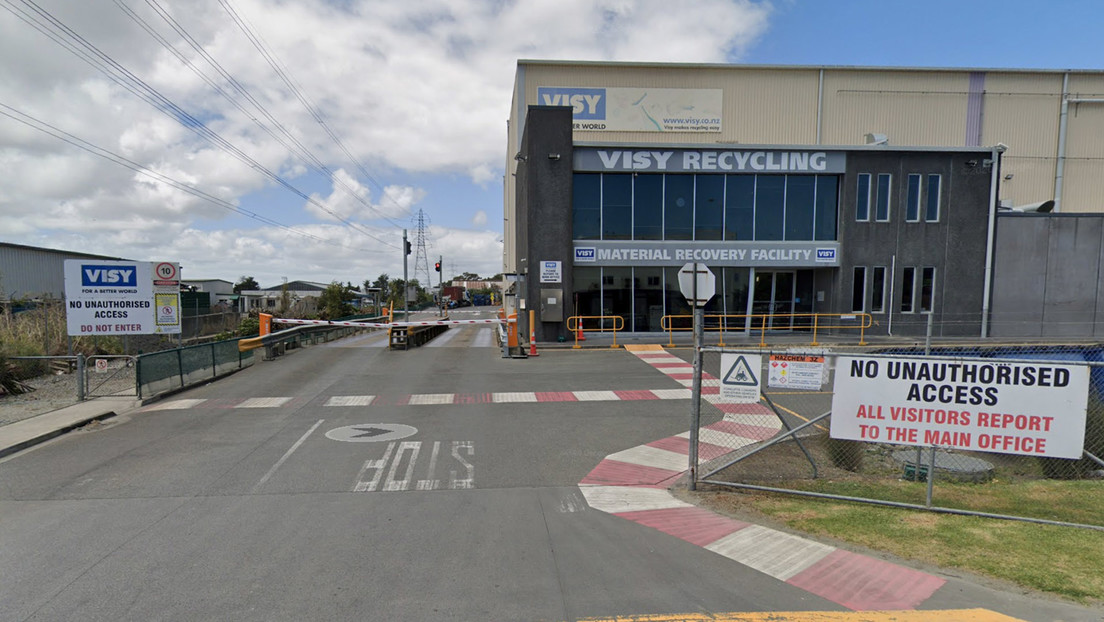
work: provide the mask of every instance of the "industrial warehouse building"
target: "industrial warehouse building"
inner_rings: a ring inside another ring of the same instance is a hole
[[[678,286],[677,272],[685,263],[702,262],[716,275],[716,293],[705,314],[730,329],[804,330],[814,321],[845,325],[869,313],[874,322],[867,334],[923,335],[931,321],[936,336],[1095,336],[1104,308],[1099,276],[1104,248],[1104,143],[1104,72],[652,64],[519,61],[508,131],[504,205],[504,271],[518,275],[514,306],[536,312],[535,336],[541,342],[568,336],[568,316],[598,317],[627,331],[656,332],[666,327],[664,317],[690,313]]]

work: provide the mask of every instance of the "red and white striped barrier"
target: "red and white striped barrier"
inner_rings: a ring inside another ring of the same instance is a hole
[[[498,318],[490,319],[462,320],[409,321],[405,322],[383,323],[339,321],[293,319],[282,319],[274,318],[271,322],[276,323],[307,325],[345,326],[354,327],[373,327],[382,328],[416,326],[453,325],[513,323],[517,320],[506,320]]]

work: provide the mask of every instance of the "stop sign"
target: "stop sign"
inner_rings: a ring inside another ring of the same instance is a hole
[[[702,307],[715,295],[715,276],[705,264],[697,263],[687,263],[679,270],[678,277],[681,292],[691,306]],[[696,299],[695,296],[695,281],[696,283]]]

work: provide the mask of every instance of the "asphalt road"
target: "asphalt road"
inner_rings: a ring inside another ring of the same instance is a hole
[[[666,389],[678,385],[625,350],[547,351],[530,360],[503,359],[486,326],[455,327],[426,347],[389,352],[381,335],[364,336],[300,350],[0,461],[0,620],[554,620],[693,612],[780,611],[842,611],[843,607],[682,540],[589,507],[577,485],[605,456],[687,430],[689,409],[687,400],[512,402],[510,393]],[[950,606],[983,606],[967,591],[940,601]]]
[[[575,485],[606,455],[686,429],[687,402],[479,402],[489,393],[669,388],[671,382],[624,351],[550,352],[529,360],[505,359],[493,344],[485,345],[487,327],[453,328],[438,346],[391,352],[373,335],[306,349],[184,393],[87,431],[72,434],[0,463],[0,620],[150,620],[167,619],[298,620],[569,620],[582,617],[705,611],[837,610],[841,607],[669,536],[589,508]],[[430,396],[453,393],[469,397],[473,403],[433,404]],[[352,442],[332,439],[349,426],[366,437]]]

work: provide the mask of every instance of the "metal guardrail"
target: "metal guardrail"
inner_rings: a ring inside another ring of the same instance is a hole
[[[613,342],[610,348],[617,348],[617,333],[624,329],[624,317],[617,315],[600,315],[598,316],[572,316],[567,319],[567,329],[575,335],[574,349],[580,349],[579,341],[586,341],[585,332],[613,332]],[[593,328],[585,327],[589,323],[597,326]]]
[[[770,313],[766,314],[705,314],[703,332],[717,332],[719,337],[719,346],[724,347],[724,333],[758,331],[760,335],[759,347],[766,347],[766,335],[768,331],[778,332],[812,331],[812,346],[820,345],[818,341],[818,332],[822,330],[859,330],[859,345],[865,345],[865,330],[873,326],[873,317],[866,313],[837,314],[821,313]],[[693,316],[689,313],[684,315],[666,315],[661,318],[661,329],[669,333],[669,346],[673,346],[673,334],[677,331],[693,331]],[[676,322],[685,325],[675,326]]]

